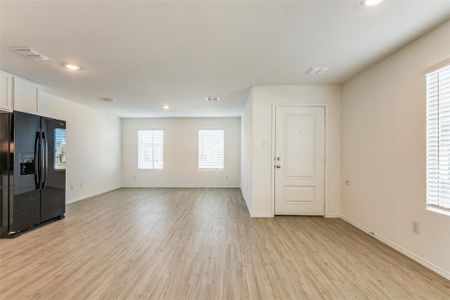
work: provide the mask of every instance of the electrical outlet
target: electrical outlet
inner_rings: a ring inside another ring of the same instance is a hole
[[[420,227],[418,222],[414,221],[412,223],[412,232],[418,234],[420,233]]]

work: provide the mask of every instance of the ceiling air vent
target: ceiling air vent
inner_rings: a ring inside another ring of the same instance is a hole
[[[211,98],[211,96],[207,96],[206,98],[205,96],[205,100],[209,102],[216,102],[220,101],[220,98],[216,96],[212,96]]]
[[[110,97],[99,97],[99,99],[105,102],[113,102],[116,100]]]
[[[324,74],[328,72],[330,68],[329,67],[319,66],[315,66],[310,68],[309,68],[306,73],[306,74],[311,75],[320,75]]]
[[[32,48],[14,48],[13,50],[17,53],[23,56],[28,59],[36,61],[48,61],[49,59],[50,58],[40,53],[36,50]]]

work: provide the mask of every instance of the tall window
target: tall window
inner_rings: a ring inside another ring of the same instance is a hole
[[[163,169],[164,143],[164,130],[138,130],[138,169]]]
[[[65,170],[66,168],[66,152],[67,148],[66,141],[66,129],[64,128],[55,128],[54,131],[54,169],[57,170]]]
[[[224,130],[198,130],[199,140],[199,169],[224,169]]]
[[[427,143],[426,147],[427,163],[427,188],[426,195],[428,208],[435,209],[445,213],[450,213],[450,65],[432,72],[426,75],[427,116]]]

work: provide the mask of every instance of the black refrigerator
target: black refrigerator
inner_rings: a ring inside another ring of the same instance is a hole
[[[16,111],[12,113],[0,113],[0,182],[1,228],[0,237],[14,237],[29,229],[52,220],[64,218],[65,211],[66,143],[66,122],[36,115]]]

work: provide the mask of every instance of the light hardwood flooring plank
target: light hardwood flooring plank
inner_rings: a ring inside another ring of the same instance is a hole
[[[316,217],[281,217],[262,219],[250,219],[239,189],[121,189],[68,205],[66,218],[24,234],[18,238],[0,240],[0,299],[396,299],[450,299],[450,282],[341,220]]]

